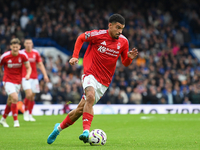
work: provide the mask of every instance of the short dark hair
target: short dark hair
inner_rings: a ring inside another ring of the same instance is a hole
[[[108,21],[110,22],[108,23],[114,23],[118,22],[123,25],[125,25],[125,18],[119,14],[114,14],[110,16]]]
[[[14,38],[10,41],[10,45],[17,44],[21,45],[20,44],[20,40],[18,38]]]
[[[27,38],[24,40],[33,40],[31,38]]]
[[[27,40],[31,40],[32,42],[32,39],[31,38],[27,38],[23,41],[25,42]]]

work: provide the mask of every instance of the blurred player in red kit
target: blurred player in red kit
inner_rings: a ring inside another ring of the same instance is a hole
[[[10,111],[12,111],[12,115],[14,120],[14,127],[19,127],[20,125],[18,119],[18,108],[17,110],[18,94],[20,89],[22,78],[22,65],[24,64],[26,69],[26,73],[25,78],[27,81],[30,77],[31,71],[32,70],[30,64],[28,60],[28,56],[22,51],[19,51],[20,49],[21,48],[19,39],[15,38],[11,40],[10,45],[11,51],[5,52],[0,58],[0,69],[2,65],[4,68],[3,84],[7,94],[8,94],[7,104],[3,115],[0,121],[0,124],[4,125],[2,126],[4,127],[8,127],[10,126],[6,123],[6,119]]]
[[[24,92],[25,90],[26,97],[24,100],[25,109],[24,116],[24,120],[27,121],[37,121],[33,118],[32,113],[33,108],[35,101],[34,103],[35,94],[40,92],[39,85],[38,77],[37,72],[37,66],[41,71],[43,75],[44,80],[47,82],[49,82],[49,78],[48,77],[44,66],[40,55],[38,51],[34,49],[33,48],[33,43],[31,39],[26,39],[24,43],[25,49],[23,50],[22,51],[27,54],[32,70],[32,72],[30,76],[30,79],[28,80],[25,79],[26,73],[26,69],[25,65],[23,65],[22,74],[22,85]]]
[[[49,144],[53,143],[61,131],[66,128],[73,124],[80,116],[82,116],[83,126],[83,133],[79,137],[84,143],[88,142],[89,132],[94,113],[93,110],[93,105],[96,104],[103,95],[111,82],[113,76],[115,71],[117,60],[121,54],[121,60],[123,65],[127,66],[131,64],[133,59],[137,57],[138,53],[136,47],[129,51],[129,43],[126,37],[122,35],[122,31],[125,26],[125,18],[118,14],[113,14],[109,19],[108,30],[97,30],[87,31],[79,36],[76,41],[74,49],[73,55],[69,62],[72,66],[78,63],[79,53],[82,46],[84,42],[89,42],[89,45],[84,56],[83,64],[84,70],[82,77],[82,83],[84,91],[84,95],[83,95],[81,100],[76,109],[72,110],[63,121],[61,124],[57,123],[54,128],[53,132],[48,136],[47,143]]]

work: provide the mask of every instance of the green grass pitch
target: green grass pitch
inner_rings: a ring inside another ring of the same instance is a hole
[[[141,114],[137,115],[95,115],[92,123],[91,130],[98,128],[104,130],[107,135],[107,141],[106,145],[102,146],[91,146],[87,143],[85,144],[77,138],[82,132],[82,123],[81,118],[72,126],[62,131],[53,144],[49,145],[46,143],[48,135],[52,132],[55,123],[60,122],[64,119],[66,115],[48,116],[34,116],[38,120],[35,122],[27,122],[23,121],[23,116],[19,114],[20,128],[13,128],[13,119],[9,116],[7,119],[7,123],[11,126],[8,128],[4,128],[0,125],[0,150],[68,150],[89,150],[93,149],[98,150],[133,150],[131,149],[140,150],[200,150],[200,114],[170,114],[164,115],[152,114],[150,115]]]

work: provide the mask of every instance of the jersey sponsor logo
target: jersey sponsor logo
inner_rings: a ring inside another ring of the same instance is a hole
[[[98,51],[102,53],[103,53],[116,57],[118,57],[119,51],[116,51],[112,49],[107,48],[104,46],[99,46]]]
[[[85,33],[85,39],[88,39],[90,37],[90,33]]]
[[[35,62],[35,58],[28,58],[29,62]]]
[[[84,119],[83,121],[88,121],[88,119]]]
[[[106,42],[104,40],[101,44],[106,46]]]
[[[22,63],[12,63],[14,64],[9,63],[7,66],[9,67],[7,68],[20,68],[22,65]]]

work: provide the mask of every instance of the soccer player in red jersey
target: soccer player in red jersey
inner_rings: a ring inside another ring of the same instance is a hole
[[[10,111],[12,111],[12,115],[14,120],[14,127],[19,127],[20,125],[18,119],[18,108],[17,110],[18,94],[20,89],[22,77],[22,64],[24,64],[26,68],[26,72],[25,79],[28,80],[30,76],[32,70],[30,64],[28,60],[28,56],[23,52],[18,50],[21,48],[19,39],[15,38],[11,40],[10,45],[11,51],[5,52],[0,58],[0,69],[2,65],[3,67],[4,65],[4,70],[3,83],[5,90],[8,95],[7,104],[3,115],[0,121],[0,124],[4,125],[2,126],[4,127],[8,127],[10,126],[6,123],[6,119]]]
[[[86,143],[88,140],[89,132],[94,113],[93,110],[93,105],[96,104],[103,95],[111,82],[113,76],[115,71],[117,60],[121,54],[121,60],[123,65],[127,66],[131,64],[133,59],[139,54],[136,47],[129,51],[129,45],[128,41],[126,37],[122,35],[122,31],[125,26],[125,20],[122,16],[118,14],[113,14],[109,19],[108,30],[96,30],[88,31],[82,34],[77,38],[74,49],[73,55],[69,62],[72,66],[79,62],[78,61],[79,53],[82,46],[84,42],[89,42],[89,45],[84,56],[83,65],[84,69],[84,73],[82,76],[82,82],[83,88],[85,93],[81,100],[76,109],[72,110],[63,121],[61,124],[57,123],[54,128],[53,132],[48,136],[47,143],[49,144],[53,143],[61,131],[66,128],[73,124],[80,116],[82,116],[83,126],[83,133],[79,137],[79,139]]]
[[[32,72],[30,76],[30,79],[28,80],[25,79],[26,73],[26,69],[25,65],[23,65],[22,74],[22,86],[25,92],[26,97],[24,100],[25,109],[24,116],[24,120],[27,121],[36,121],[35,118],[32,117],[32,111],[34,104],[34,102],[35,94],[40,92],[39,85],[38,77],[37,72],[37,65],[41,72],[42,72],[44,77],[43,77],[46,82],[49,82],[49,78],[48,77],[44,66],[40,55],[38,51],[34,49],[33,48],[33,43],[31,39],[26,39],[24,43],[25,49],[23,50],[22,51],[27,54],[32,70]]]

